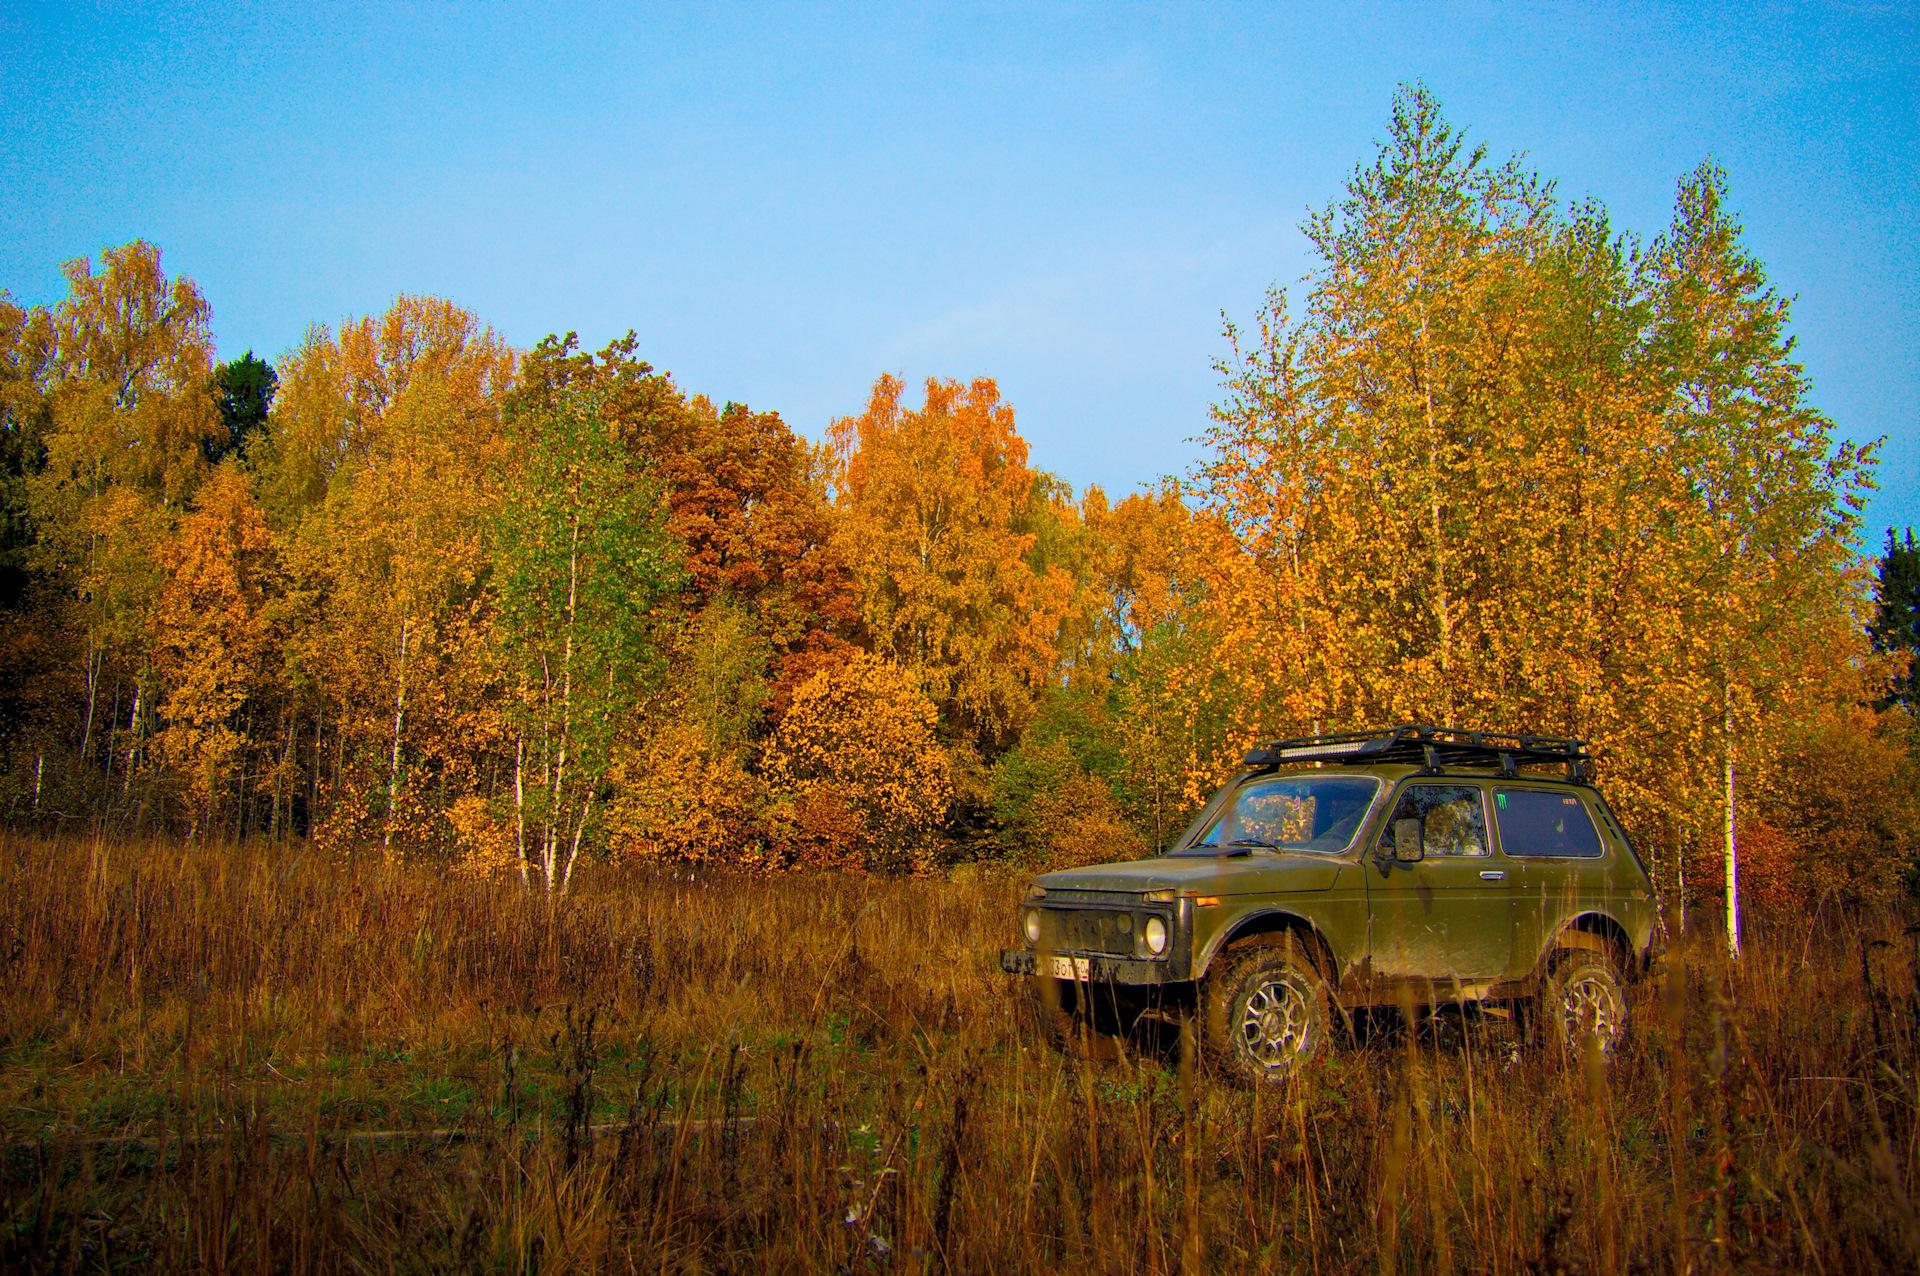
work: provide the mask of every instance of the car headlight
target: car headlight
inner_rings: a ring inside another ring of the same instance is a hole
[[[1144,936],[1148,950],[1156,956],[1165,952],[1168,942],[1168,929],[1165,920],[1158,916],[1150,916],[1145,923]]]
[[[1042,933],[1040,912],[1036,909],[1027,909],[1024,916],[1024,928],[1028,941],[1033,944],[1038,944]]]

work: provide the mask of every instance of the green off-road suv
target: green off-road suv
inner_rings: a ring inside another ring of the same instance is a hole
[[[1628,1031],[1627,982],[1640,978],[1651,958],[1656,906],[1648,873],[1589,777],[1590,755],[1581,741],[1411,726],[1275,741],[1249,752],[1246,771],[1223,787],[1168,850],[1151,859],[1050,873],[1036,879],[1020,912],[1024,946],[1001,951],[1002,970],[1032,978],[1035,1005],[1057,1036],[1076,1026],[1123,1034],[1142,1021],[1198,1012],[1204,1051],[1224,1072],[1250,1082],[1282,1080],[1323,1051],[1336,1020],[1379,1006],[1492,1014],[1550,1042],[1577,1043],[1590,1033],[1609,1052]]]

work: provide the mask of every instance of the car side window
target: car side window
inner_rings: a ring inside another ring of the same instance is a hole
[[[1484,857],[1490,854],[1483,804],[1479,789],[1473,786],[1430,784],[1417,784],[1404,791],[1383,833],[1383,846],[1391,850],[1394,824],[1403,819],[1416,819],[1421,822],[1424,856],[1437,858]]]
[[[1504,852],[1511,857],[1574,858],[1599,858],[1604,849],[1589,812],[1576,795],[1560,792],[1515,789],[1495,791],[1496,819]]]

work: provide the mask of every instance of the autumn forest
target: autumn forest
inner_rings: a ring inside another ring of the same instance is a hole
[[[1409,720],[1590,739],[1603,785],[1674,900],[1723,917],[1729,845],[1737,844],[1742,892],[1761,909],[1892,902],[1906,891],[1920,831],[1903,634],[1858,514],[1874,451],[1838,439],[1792,353],[1789,305],[1744,243],[1725,174],[1706,164],[1680,181],[1670,229],[1644,242],[1528,169],[1465,140],[1418,89],[1402,92],[1381,146],[1307,225],[1317,270],[1226,337],[1213,418],[1166,428],[1205,436],[1202,466],[1118,499],[1050,475],[990,377],[909,384],[886,374],[814,443],[773,411],[664,376],[632,334],[593,351],[566,334],[518,351],[456,301],[403,294],[383,313],[314,325],[292,350],[216,364],[209,304],[143,240],[66,264],[66,299],[29,309],[0,296],[0,811],[11,824],[205,840],[303,840],[334,855],[420,861],[557,893],[606,860],[905,875],[1056,866],[1137,856],[1172,837],[1253,740]]]

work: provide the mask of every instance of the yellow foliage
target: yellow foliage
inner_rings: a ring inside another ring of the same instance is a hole
[[[448,808],[447,819],[455,834],[454,869],[459,875],[485,879],[503,878],[518,872],[520,863],[514,825],[495,811],[495,804],[479,794],[466,794],[456,799]]]
[[[776,729],[764,772],[771,787],[791,802],[789,858],[800,866],[841,865],[885,872],[923,872],[936,867],[941,857],[939,827],[953,793],[946,755],[935,742],[935,709],[904,670],[888,661],[861,653],[848,663],[822,669],[795,691],[792,703]]]
[[[1494,166],[1444,123],[1430,94],[1413,88],[1396,101],[1391,139],[1308,230],[1325,261],[1297,318],[1276,291],[1245,349],[1238,331],[1207,478],[1208,515],[1193,524],[1206,644],[1168,670],[1167,686],[1226,707],[1231,722],[1189,763],[1187,794],[1199,792],[1250,739],[1401,721],[1578,736],[1593,741],[1610,795],[1643,840],[1704,846],[1722,820],[1728,767],[1749,786],[1825,712],[1862,695],[1859,590],[1849,538],[1865,463],[1804,400],[1806,386],[1783,335],[1787,308],[1742,249],[1711,169],[1682,183],[1674,231],[1653,255],[1637,256],[1590,207],[1559,218],[1546,188],[1515,161]],[[1222,678],[1233,688],[1226,698],[1196,694]]]
[[[1028,805],[1026,820],[1041,857],[1037,870],[1059,869],[1139,858],[1148,850],[1147,843],[1125,819],[1108,785],[1097,777],[1078,772],[1057,789],[1036,793]]]
[[[608,847],[616,857],[650,860],[683,860],[759,868],[757,852],[762,842],[758,819],[764,789],[759,779],[745,770],[737,752],[711,750],[705,722],[684,720],[662,726],[639,743],[616,745],[607,776],[616,791],[605,812]]]

